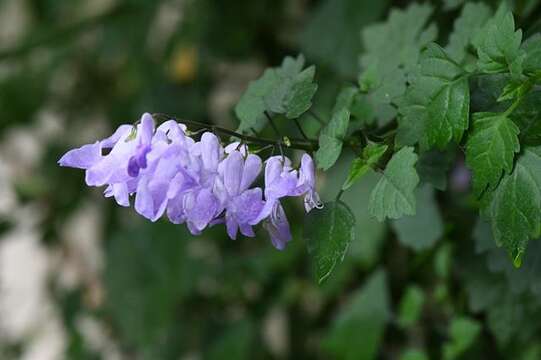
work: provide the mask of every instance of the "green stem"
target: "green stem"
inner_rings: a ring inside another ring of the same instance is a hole
[[[180,119],[161,113],[156,113],[152,116],[175,120],[191,127],[194,127],[198,129],[207,129],[218,134],[230,136],[238,138],[249,144],[270,145],[275,145],[280,147],[285,146],[294,149],[306,151],[312,151],[316,149],[317,145],[315,141],[309,141],[298,139],[289,139],[288,145],[281,140],[273,140],[251,136],[239,133],[235,131],[214,125],[191,120]]]
[[[301,135],[305,140],[309,140],[308,136],[306,134],[302,128],[301,124],[299,123],[298,119],[294,119],[296,126],[301,134]]]

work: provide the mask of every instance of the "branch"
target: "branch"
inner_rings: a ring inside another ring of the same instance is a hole
[[[293,149],[308,151],[313,151],[317,148],[317,144],[315,141],[289,138],[287,142],[281,139],[279,140],[266,139],[247,135],[225,128],[214,125],[191,120],[180,119],[161,113],[156,113],[152,116],[170,119],[180,122],[191,127],[194,127],[198,129],[208,129],[213,132],[238,138],[249,144],[269,145],[284,146]]]

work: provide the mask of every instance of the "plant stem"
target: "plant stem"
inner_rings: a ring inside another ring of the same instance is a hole
[[[267,111],[264,111],[264,114],[268,120],[276,135],[280,138],[282,137],[276,125],[273,120],[273,119]]]
[[[238,138],[249,144],[270,145],[275,145],[281,147],[282,145],[294,149],[308,151],[312,151],[317,148],[317,143],[315,141],[298,139],[289,139],[290,143],[286,145],[282,139],[276,140],[261,138],[242,134],[235,131],[214,125],[191,120],[180,119],[161,113],[154,113],[152,117],[158,117],[170,119],[186,124],[186,125],[200,129],[208,129],[213,132]]]
[[[305,140],[309,140],[308,136],[306,134],[302,128],[301,124],[299,123],[298,119],[294,119],[294,121],[298,129],[301,134],[301,135]]]
[[[337,195],[335,199],[335,201],[339,201],[344,191],[342,188],[341,188]]]

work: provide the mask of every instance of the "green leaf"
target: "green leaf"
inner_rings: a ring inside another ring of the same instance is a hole
[[[443,150],[450,141],[460,142],[464,131],[468,128],[470,94],[467,76],[462,68],[447,55],[444,49],[435,44],[430,44],[423,54],[419,66],[419,73],[413,78],[412,83],[399,107],[399,111],[402,116],[399,119],[399,131],[397,142],[401,145],[412,145],[417,142],[421,143],[422,147],[427,148],[434,145]]]
[[[446,49],[450,57],[459,63],[462,63],[468,53],[468,48],[471,44],[473,39],[482,28],[491,15],[491,12],[489,7],[483,3],[466,3],[462,9],[460,16],[455,21],[452,32],[449,38],[449,43]]]
[[[450,324],[448,332],[450,337],[450,341],[444,345],[443,352],[443,359],[448,360],[457,359],[461,355],[473,344],[479,335],[481,330],[481,326],[477,320],[465,317],[457,317],[459,318],[454,318]]]
[[[516,265],[520,266],[522,256],[530,239],[539,237],[541,233],[541,147],[532,147],[525,149],[516,164],[512,173],[504,176],[494,193],[484,195],[489,197],[489,203],[486,213],[490,219],[495,240],[498,246],[502,246],[508,251]]]
[[[405,245],[417,251],[423,250],[431,247],[440,239],[443,234],[443,223],[436,203],[434,197],[434,191],[430,186],[426,185],[418,188],[416,192],[417,210],[415,215],[411,216],[406,216],[400,219],[391,221],[392,226],[395,231],[400,242]]]
[[[369,212],[381,222],[386,218],[397,219],[404,215],[415,215],[416,203],[414,191],[419,182],[419,178],[415,169],[415,164],[418,158],[411,147],[405,147],[393,155],[386,168],[381,178],[371,194],[369,202]]]
[[[347,190],[357,181],[369,171],[379,160],[384,154],[388,148],[388,145],[374,144],[369,144],[364,148],[360,157],[356,157],[352,162],[348,176],[346,180],[342,186],[342,190]]]
[[[455,155],[454,151],[446,150],[448,151],[442,151],[432,150],[420,154],[416,167],[418,173],[422,182],[429,183],[435,188],[441,191],[445,190],[447,186],[447,180],[448,172],[454,160]]]
[[[378,270],[368,279],[363,287],[351,295],[349,303],[342,309],[333,323],[330,331],[324,343],[325,348],[333,355],[331,358],[350,360],[367,360],[375,358],[380,344],[383,338],[385,327],[390,318],[390,299],[386,276],[384,270]]]
[[[476,46],[479,59],[478,64],[479,69],[486,73],[510,72],[512,75],[516,76],[522,73],[522,68],[523,54],[520,49],[522,38],[522,30],[515,31],[515,27],[513,14],[506,10],[506,6],[502,4],[495,16],[484,26],[482,31],[479,32],[473,44]]]
[[[527,39],[522,45],[522,49],[525,54],[523,65],[524,71],[527,73],[538,73],[541,69],[541,34],[537,34]]]
[[[510,81],[504,88],[501,94],[497,100],[499,102],[516,99],[522,98],[527,95],[533,86],[533,82],[531,78],[523,81]]]
[[[386,232],[386,225],[378,221],[369,214],[368,205],[371,192],[379,180],[379,176],[374,171],[369,171],[363,178],[363,180],[355,183],[349,188],[348,193],[341,197],[341,201],[347,204],[355,215],[355,227],[356,241],[352,242],[348,250],[347,258],[364,269],[371,267],[377,263],[380,255]],[[354,158],[353,153],[349,152],[343,154],[334,166],[326,173],[325,186],[321,187],[321,198],[331,198],[336,196],[336,191],[344,182],[349,172],[349,167]]]
[[[332,167],[341,154],[343,141],[347,133],[350,119],[350,114],[348,110],[343,108],[334,114],[332,118],[326,126],[322,130],[319,137],[319,148],[315,154],[315,158],[319,169],[327,170]]]
[[[314,65],[304,70],[303,69],[305,61],[303,56],[299,55],[296,59],[289,57],[284,59],[280,67],[267,69],[261,78],[251,82],[248,88],[243,94],[235,108],[235,112],[240,121],[239,131],[244,132],[254,129],[260,130],[266,125],[267,120],[264,114],[266,112],[284,115],[289,118],[297,118],[311,107],[311,100],[317,89],[317,84],[313,83],[315,72]]]
[[[396,117],[396,108],[390,103],[396,103],[406,90],[406,82],[409,75],[414,69],[421,51],[429,42],[435,40],[437,33],[436,28],[432,25],[425,29],[426,24],[432,12],[432,7],[427,4],[413,4],[404,10],[392,9],[387,21],[367,27],[362,31],[362,37],[366,50],[360,59],[363,70],[359,79],[360,89],[367,94],[365,95],[374,110],[374,115],[381,127]]]
[[[444,9],[447,10],[453,10],[463,5],[466,0],[444,0]]]
[[[336,99],[335,104],[333,108],[333,113],[336,113],[343,109],[351,110],[353,104],[355,99],[359,92],[358,88],[354,86],[349,86],[341,89]]]
[[[425,299],[424,292],[417,286],[411,284],[406,290],[400,302],[399,309],[398,320],[398,324],[403,328],[408,328],[416,324],[419,320],[421,316]]]
[[[364,49],[358,37],[358,32],[367,25],[379,19],[387,10],[388,0],[376,1],[341,0],[327,0],[319,3],[312,14],[300,37],[300,45],[308,57],[329,66],[342,76],[353,77],[358,73],[358,55]]]
[[[429,358],[425,351],[417,349],[408,349],[400,356],[400,360],[428,360]]]
[[[345,255],[350,243],[354,237],[355,217],[348,207],[341,201],[325,203],[323,209],[314,209],[305,217],[304,230],[304,236],[313,265],[318,283],[322,283],[329,277],[336,265],[343,261]]]
[[[366,69],[372,67],[377,69],[375,75],[383,76],[389,72],[400,67],[404,67],[409,71],[416,65],[418,58],[420,52],[424,46],[436,39],[437,32],[435,27],[431,26],[426,29],[424,29],[433,10],[431,5],[413,3],[404,10],[393,8],[391,11],[387,21],[372,25],[363,29],[362,34],[362,40],[365,47],[365,52],[361,58],[361,64]],[[383,79],[379,76],[379,83],[383,84]]]
[[[468,166],[473,172],[473,189],[478,196],[487,188],[490,190],[494,189],[501,179],[503,173],[510,173],[513,168],[513,162],[515,154],[519,152],[520,146],[518,137],[519,129],[505,114],[485,113],[477,113],[473,115],[473,130],[466,144],[466,162]]]

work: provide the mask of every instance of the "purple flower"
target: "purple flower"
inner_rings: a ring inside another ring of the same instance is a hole
[[[315,185],[316,178],[315,175],[315,168],[313,160],[309,154],[305,153],[302,157],[301,161],[301,165],[299,173],[299,180],[297,186],[299,194],[305,194],[304,203],[305,208],[306,212],[310,212],[314,208],[322,209],[323,205],[320,200],[319,194],[316,192]]]
[[[272,244],[279,250],[283,250],[292,237],[290,231],[289,223],[279,199],[283,197],[296,195],[297,191],[298,175],[296,170],[292,169],[291,162],[287,157],[279,156],[270,157],[266,162],[265,173],[265,204],[259,216],[253,221],[256,223],[265,220],[263,225],[270,235]]]
[[[306,212],[321,205],[315,187],[315,167],[310,155],[304,154],[299,170],[293,169],[290,160],[283,156],[274,156],[267,160],[265,170],[265,188],[263,201],[263,191],[260,187],[250,188],[261,171],[262,161],[259,156],[249,153],[249,147],[236,141],[224,147],[217,136],[209,132],[203,133],[199,142],[186,135],[186,127],[173,120],[166,121],[156,128],[151,115],[144,113],[138,126],[122,125],[110,137],[68,152],[59,160],[59,164],[86,170],[86,183],[90,186],[106,186],[104,193],[105,197],[113,197],[120,206],[130,206],[130,196],[135,195],[134,207],[139,214],[154,222],[165,214],[172,223],[178,224],[185,223],[192,234],[200,234],[206,227],[225,222],[228,235],[234,240],[239,231],[246,236],[255,237],[253,226],[263,221],[263,227],[269,232],[273,245],[281,251],[291,239],[290,227],[280,199],[287,196],[304,196]]]
[[[251,226],[260,213],[263,207],[262,192],[260,188],[248,189],[259,175],[261,168],[261,160],[257,155],[250,154],[244,159],[243,155],[238,150],[233,150],[220,165],[219,170],[221,177],[216,183],[215,190],[225,209],[225,219],[228,235],[235,240],[239,228],[242,235],[253,237],[255,235]]]
[[[321,206],[319,196],[315,190],[315,167],[312,159],[308,154],[304,154],[301,161],[300,171],[298,172],[291,167],[291,162],[287,157],[279,156],[275,156],[268,159],[266,163],[265,174],[265,205],[258,218],[254,220],[254,224],[264,220],[263,226],[268,232],[270,236],[272,244],[279,250],[283,250],[287,244],[292,238],[288,221],[284,210],[280,202],[280,199],[287,196],[300,196],[305,194],[305,208],[308,213],[312,208]]]
[[[141,125],[138,130],[138,142],[135,150],[135,154],[131,156],[128,162],[128,174],[132,177],[138,176],[140,169],[143,169],[147,167],[147,155],[151,150],[151,146],[152,140],[154,133],[154,122],[150,114],[146,113],[142,116]]]

